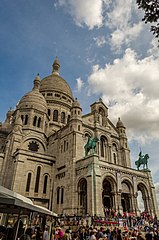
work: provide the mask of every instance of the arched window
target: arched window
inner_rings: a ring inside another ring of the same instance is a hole
[[[58,186],[57,191],[57,204],[59,204],[60,196],[60,188]]]
[[[101,137],[100,146],[101,153],[101,157],[104,157],[105,155],[105,138],[103,137]]]
[[[53,121],[56,121],[57,123],[58,119],[58,110],[54,110],[53,115]]]
[[[116,164],[116,154],[114,152],[113,155],[114,164]]]
[[[116,164],[117,164],[117,147],[115,143],[112,144],[113,158],[113,163]]]
[[[24,125],[27,125],[28,121],[28,115],[25,115],[25,118]]]
[[[36,179],[35,186],[35,191],[34,189],[35,193],[38,193],[39,188],[39,184],[40,176],[41,168],[39,165],[37,169]]]
[[[37,116],[34,116],[33,125],[34,126],[36,126],[37,118]]]
[[[64,188],[61,188],[61,204],[63,204],[64,200]]]
[[[41,122],[41,118],[39,116],[38,120],[37,127],[40,127]]]
[[[22,114],[21,116],[22,124],[24,120],[24,116]]]
[[[80,125],[78,125],[78,131],[80,131]]]
[[[45,175],[44,180],[43,193],[46,194],[47,190],[47,185],[48,177],[49,176]]]
[[[63,123],[64,125],[65,121],[65,113],[63,111],[61,114],[61,123]]]
[[[68,115],[67,120],[67,124],[70,120],[70,115]]]
[[[26,188],[26,192],[29,192],[30,188],[31,180],[31,173],[28,173],[27,181]]]
[[[48,110],[48,116],[52,115],[51,114],[51,110],[49,108]]]
[[[66,141],[64,139],[64,153],[66,149]]]

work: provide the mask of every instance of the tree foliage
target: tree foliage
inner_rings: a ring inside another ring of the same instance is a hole
[[[142,20],[146,23],[153,23],[156,25],[152,25],[150,31],[152,31],[156,38],[159,38],[159,0],[136,0],[137,4],[138,4],[138,8],[142,8],[145,12],[144,16]]]

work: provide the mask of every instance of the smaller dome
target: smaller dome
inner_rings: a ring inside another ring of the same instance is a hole
[[[81,107],[79,102],[76,97],[72,104],[72,108],[77,107],[81,109]]]
[[[119,128],[120,127],[125,128],[124,124],[123,123],[120,119],[119,117],[118,119],[118,123],[117,121],[116,127]]]
[[[47,111],[47,105],[46,101],[44,97],[39,91],[40,83],[40,79],[39,75],[37,75],[34,81],[34,86],[32,90],[32,91],[29,92],[22,97],[17,107],[18,109],[23,108],[33,108],[46,113]]]

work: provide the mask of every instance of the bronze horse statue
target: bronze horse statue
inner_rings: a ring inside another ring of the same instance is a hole
[[[137,170],[139,170],[139,168],[142,164],[143,165],[143,169],[148,169],[148,164],[147,166],[148,162],[149,156],[150,155],[146,154],[142,156],[140,155],[139,154],[139,158],[136,162],[135,160],[135,165],[137,166]]]
[[[86,143],[84,147],[85,151],[85,156],[87,156],[89,151],[92,149],[94,154],[96,148],[96,144],[99,140],[99,138],[98,137],[92,138],[89,136],[88,138],[87,145]]]

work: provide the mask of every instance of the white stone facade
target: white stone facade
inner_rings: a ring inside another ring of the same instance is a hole
[[[108,117],[108,109],[104,104],[101,99],[91,105],[91,111],[86,115],[82,115],[82,109],[77,99],[73,98],[71,90],[67,83],[59,74],[60,65],[58,59],[54,61],[52,74],[41,81],[38,75],[34,81],[34,86],[32,90],[23,97],[17,105],[15,110],[9,110],[5,122],[0,124],[0,183],[4,186],[25,196],[30,198],[34,203],[47,207],[55,212],[59,214],[64,213],[71,215],[75,214],[80,215],[87,214],[104,216],[104,208],[113,208],[116,212],[121,211],[133,212],[139,214],[137,199],[138,191],[141,191],[144,201],[145,211],[158,215],[158,211],[155,192],[150,170],[144,170],[138,171],[131,168],[130,152],[125,127],[119,118],[115,127]],[[91,149],[86,155],[84,147],[88,141],[88,137],[93,138],[97,137],[99,140],[96,144],[95,152]]]

